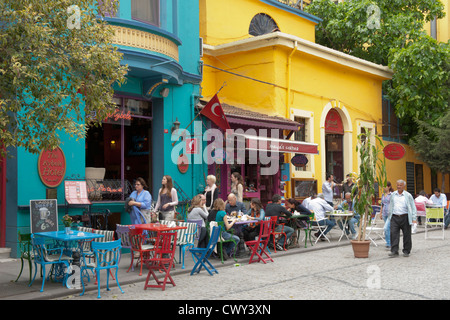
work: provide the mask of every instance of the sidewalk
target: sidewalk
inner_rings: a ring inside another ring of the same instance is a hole
[[[72,294],[77,295],[81,293],[81,289],[69,289],[65,287],[60,283],[54,283],[50,281],[45,281],[44,292],[39,291],[42,283],[42,279],[39,274],[39,269],[35,280],[32,286],[28,288],[29,274],[28,264],[26,260],[22,274],[18,281],[14,282],[17,277],[20,270],[20,259],[0,259],[0,300],[46,300],[68,295]],[[271,249],[271,255],[274,260],[281,256],[287,255],[300,254],[317,250],[331,249],[340,246],[349,246],[350,242],[344,237],[339,243],[340,230],[335,228],[330,232],[331,244],[323,240],[312,246],[308,241],[306,249],[303,242],[300,248],[295,248],[280,252],[275,253]],[[132,283],[141,283],[143,287],[147,274],[146,266],[143,267],[143,274],[139,277],[139,269],[132,270],[128,273],[126,272],[130,264],[130,253],[122,255],[118,274],[120,286]],[[181,264],[176,264],[175,270],[172,269],[171,274],[176,282],[176,277],[185,276],[189,276],[194,264],[190,254],[186,254],[185,259],[185,269],[181,269]],[[235,264],[234,260],[230,259],[225,261],[223,265],[219,259],[210,259],[211,263],[217,268],[228,266]],[[243,265],[248,264],[249,256],[246,254],[239,259],[237,263]],[[86,284],[86,291],[98,290],[91,278],[91,282]],[[106,288],[106,274],[102,272],[102,288]],[[417,233],[424,233],[423,226],[418,226]],[[110,287],[116,287],[116,282],[110,278]],[[384,247],[384,242],[378,239],[377,244]],[[175,256],[178,262],[178,248]],[[302,231],[301,238],[305,235]],[[34,263],[33,265],[33,274],[34,272]]]

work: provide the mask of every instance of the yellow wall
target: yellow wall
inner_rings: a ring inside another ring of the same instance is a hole
[[[437,20],[437,40],[441,42],[447,42],[450,38],[450,0],[441,0],[441,1],[444,5],[444,11],[446,12],[446,16],[444,18]],[[425,30],[430,36],[430,24],[428,21],[425,25]]]
[[[251,20],[257,13],[264,13],[270,15],[277,24],[281,32],[292,34],[310,41],[315,41],[315,23],[309,20],[303,19],[296,15],[266,4],[258,0],[228,0],[224,1],[210,0],[200,0],[200,37],[203,37],[205,43],[212,45],[216,45],[226,43],[251,37],[248,33]]]

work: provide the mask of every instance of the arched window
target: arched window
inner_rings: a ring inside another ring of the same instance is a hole
[[[250,23],[249,32],[250,35],[257,36],[273,32],[280,31],[275,21],[268,15],[264,13],[259,13],[253,17]]]

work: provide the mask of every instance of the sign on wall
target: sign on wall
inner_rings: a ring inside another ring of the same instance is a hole
[[[58,220],[57,199],[47,199],[45,200],[30,200],[30,225],[31,233],[42,232],[54,231],[58,231]]]
[[[61,148],[59,146],[53,150],[45,150],[41,151],[38,161],[38,170],[40,178],[44,185],[48,187],[53,188],[57,187],[63,180],[65,175],[66,169],[66,161],[65,156]]]
[[[400,144],[396,143],[392,143],[384,147],[383,152],[386,158],[386,159],[393,160],[400,160],[405,154],[405,148]]]

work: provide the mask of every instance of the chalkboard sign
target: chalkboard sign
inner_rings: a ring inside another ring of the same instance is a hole
[[[58,231],[58,216],[57,199],[48,199],[46,200],[30,200],[30,225],[31,233],[43,232],[54,231]]]

